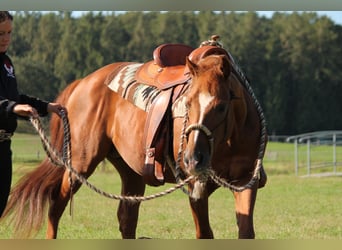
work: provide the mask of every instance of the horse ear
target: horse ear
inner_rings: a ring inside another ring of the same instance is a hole
[[[232,71],[232,67],[230,62],[227,56],[222,56],[222,64],[221,68],[223,75],[225,79],[229,79],[228,78],[230,75]]]
[[[190,57],[186,57],[186,65],[189,70],[191,75],[196,75],[198,71],[198,67],[197,64],[193,63],[189,58]]]

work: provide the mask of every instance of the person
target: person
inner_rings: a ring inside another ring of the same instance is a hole
[[[12,179],[12,161],[11,138],[17,127],[17,118],[20,117],[28,119],[30,117],[46,116],[52,112],[58,114],[64,107],[58,103],[44,101],[34,97],[19,93],[18,91],[16,77],[14,67],[9,57],[6,53],[11,42],[11,38],[13,17],[8,11],[0,11],[0,217],[5,209],[10,191]]]

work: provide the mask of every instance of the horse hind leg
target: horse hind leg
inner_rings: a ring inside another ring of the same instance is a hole
[[[145,184],[142,177],[133,171],[124,161],[121,157],[112,157],[108,156],[107,158],[115,167],[119,172],[122,184],[121,195],[124,196],[140,196],[144,195],[145,189]],[[121,233],[123,239],[136,239],[136,231],[138,220],[140,202],[135,202],[120,200],[119,205],[117,211],[117,216],[119,223],[119,229]]]
[[[46,236],[47,239],[57,239],[57,234],[59,222],[62,215],[70,199],[71,184],[69,178],[69,171],[65,171],[59,188],[56,189],[52,195],[49,209],[48,214],[48,218]],[[77,192],[81,185],[78,181],[74,180],[72,181],[73,185],[72,190],[74,195]]]

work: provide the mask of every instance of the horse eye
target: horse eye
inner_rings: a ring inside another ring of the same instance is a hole
[[[237,98],[235,94],[232,90],[229,90],[229,92],[231,100],[236,99]]]
[[[219,104],[217,107],[217,111],[221,113],[224,113],[226,109],[226,105],[224,104]]]

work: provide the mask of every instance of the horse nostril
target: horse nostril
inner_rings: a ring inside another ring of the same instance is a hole
[[[194,160],[195,160],[197,164],[201,164],[201,163],[203,159],[203,154],[200,152],[196,152],[194,156]]]
[[[185,154],[184,161],[185,165],[191,169],[195,169],[198,165],[202,164],[204,158],[202,153],[200,152],[195,152],[195,153],[188,155],[190,154]]]
[[[186,165],[190,164],[189,163],[189,159],[186,154],[184,157],[184,160],[183,160]]]

